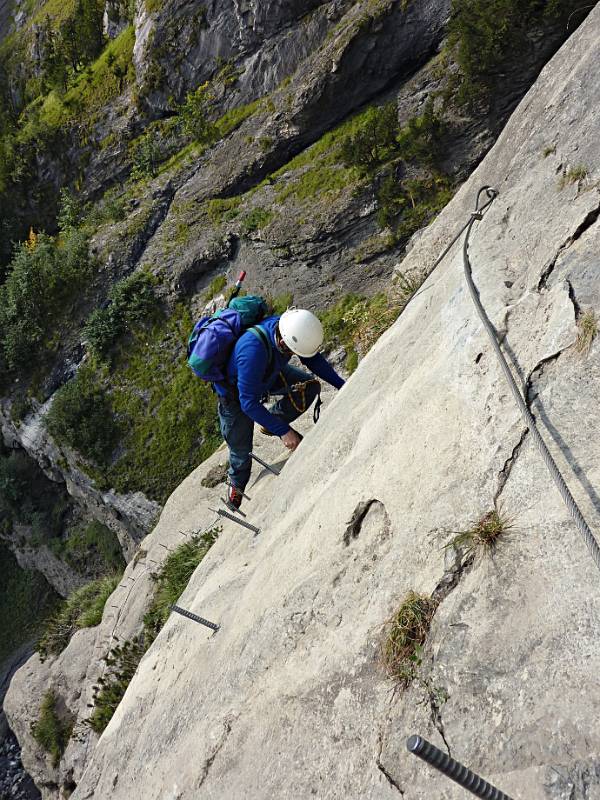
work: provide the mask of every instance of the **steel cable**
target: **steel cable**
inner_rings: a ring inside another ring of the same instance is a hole
[[[485,185],[478,191],[475,209],[469,220],[439,258],[436,264],[444,257],[452,245],[466,228],[466,233],[463,246],[463,258],[464,272],[471,296],[481,319],[488,334],[505,376],[525,422],[550,473],[558,489],[565,504],[585,542],[596,565],[600,571],[600,546],[591,531],[538,430],[536,422],[515,380],[499,344],[496,331],[489,319],[482,304],[472,276],[472,269],[468,253],[469,239],[474,222],[482,219],[484,213],[498,195],[496,190]],[[479,208],[481,197],[485,193],[488,200]]]

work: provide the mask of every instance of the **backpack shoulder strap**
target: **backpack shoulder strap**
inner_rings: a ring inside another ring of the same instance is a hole
[[[269,374],[272,368],[274,360],[274,355],[272,346],[267,333],[259,324],[248,329],[250,331],[260,340],[261,340],[267,351],[268,355],[268,361],[265,376]]]

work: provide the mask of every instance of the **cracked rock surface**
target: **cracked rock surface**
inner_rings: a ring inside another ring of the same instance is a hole
[[[245,511],[262,532],[255,538],[230,522],[180,598],[181,605],[222,625],[215,636],[183,619],[171,618],[142,662],[121,705],[78,777],[72,800],[228,798],[388,798],[460,800],[466,793],[406,752],[405,738],[418,732],[515,798],[531,800],[591,800],[600,796],[600,647],[597,622],[600,614],[600,577],[524,427],[464,285],[459,246],[431,275],[393,327],[379,341],[276,477],[259,473]],[[543,435],[593,530],[600,531],[598,404],[600,400],[600,346],[597,339],[586,358],[575,351],[577,313],[583,308],[600,308],[598,190],[600,86],[595,67],[600,57],[600,11],[598,7],[543,71],[485,160],[411,251],[401,269],[430,265],[467,218],[480,185],[494,185],[501,194],[474,230],[470,253],[480,295],[522,382]],[[378,664],[381,628],[409,590],[431,594],[443,583],[445,587],[426,642],[419,676],[406,691],[394,691]],[[494,506],[494,499],[513,525],[492,558],[478,558],[465,570],[445,563],[443,544]],[[209,519],[201,479],[223,454],[217,454],[174,492],[146,546]],[[561,179],[579,165],[586,165],[587,177],[577,183]],[[109,609],[96,642],[114,623]],[[8,714],[19,714],[15,695]]]

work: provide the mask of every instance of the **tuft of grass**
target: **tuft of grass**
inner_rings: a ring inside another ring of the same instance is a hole
[[[209,302],[212,298],[221,293],[227,284],[227,279],[225,275],[219,275],[214,278],[209,285],[204,295],[204,301]]]
[[[144,628],[140,635],[113,648],[104,658],[107,669],[105,677],[100,678],[94,689],[94,710],[86,723],[99,734],[104,731],[124,695],[129,684],[142,658],[169,617],[171,607],[178,599],[186,587],[194,571],[218,537],[220,529],[215,528],[202,534],[195,534],[189,542],[185,542],[169,555],[156,579],[156,587],[150,608],[144,618]]]
[[[578,333],[576,343],[576,350],[583,356],[587,356],[594,340],[598,333],[598,318],[593,309],[587,309],[580,317],[578,321]]]
[[[586,167],[580,164],[566,171],[561,177],[559,183],[559,189],[564,189],[567,185],[577,183],[579,186],[588,176],[588,171]]]
[[[546,146],[543,150],[543,157],[545,158],[556,153],[556,145],[548,145],[550,146]]]
[[[446,547],[452,546],[462,551],[465,559],[473,558],[492,554],[496,548],[499,540],[512,528],[512,523],[498,511],[495,509],[484,514],[467,530],[458,532],[457,534]]]
[[[57,711],[58,697],[51,689],[44,696],[40,709],[38,721],[31,725],[32,735],[36,741],[51,757],[53,767],[57,767],[70,739],[73,727],[72,721],[61,719]]]
[[[38,643],[37,649],[43,662],[49,655],[58,655],[66,648],[75,632],[80,629],[88,627],[94,627],[101,623],[105,603],[120,581],[122,573],[103,577],[89,583],[73,592],[58,611],[46,622],[44,631]]]
[[[410,591],[403,600],[399,608],[385,624],[380,656],[382,665],[388,676],[406,686],[411,682],[420,663],[422,650],[437,604],[431,597]]]

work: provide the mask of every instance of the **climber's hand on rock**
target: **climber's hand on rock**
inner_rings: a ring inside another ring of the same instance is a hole
[[[281,435],[281,439],[285,446],[292,451],[296,449],[302,440],[302,437],[299,433],[292,429],[290,431],[282,436]]]

